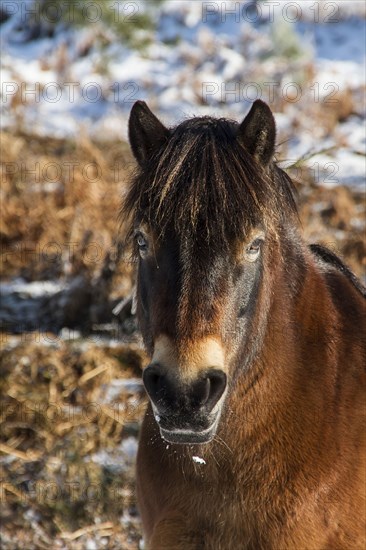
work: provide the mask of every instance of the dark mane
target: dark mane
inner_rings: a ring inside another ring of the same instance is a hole
[[[311,244],[309,247],[311,251],[316,257],[324,262],[329,265],[335,268],[345,275],[359,292],[361,293],[363,297],[366,297],[366,288],[362,284],[352,272],[342,261],[339,257],[327,248],[321,245],[315,244]]]
[[[130,235],[136,223],[146,222],[161,235],[172,229],[179,233],[181,239],[198,236],[223,247],[231,238],[243,238],[249,228],[262,223],[266,228],[280,225],[283,220],[296,213],[293,185],[289,177],[273,163],[270,173],[266,173],[236,138],[238,124],[229,120],[203,117],[185,121],[170,131],[170,137],[165,148],[134,175],[129,191],[125,199],[122,213],[124,217],[131,216]]]

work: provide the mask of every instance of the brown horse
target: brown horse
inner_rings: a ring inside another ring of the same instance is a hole
[[[139,165],[122,210],[130,220],[130,233],[138,263],[137,286],[137,312],[141,330],[151,361],[142,374],[150,402],[142,425],[137,464],[137,491],[146,540],[150,550],[256,550],[365,549],[365,322],[364,289],[342,262],[328,250],[318,246],[307,248],[299,233],[292,181],[274,162],[275,121],[267,104],[257,100],[242,123],[206,117],[188,120],[168,130],[141,101],[132,108],[129,129],[131,148]]]

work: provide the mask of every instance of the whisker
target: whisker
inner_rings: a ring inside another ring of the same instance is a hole
[[[224,446],[232,455],[233,453],[233,451],[229,446],[220,436],[216,434],[214,438],[214,441],[216,441],[220,444]]]

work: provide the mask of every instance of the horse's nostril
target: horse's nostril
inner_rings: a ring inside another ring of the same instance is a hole
[[[164,388],[164,384],[165,376],[161,371],[160,373],[160,367],[157,365],[153,365],[146,368],[143,373],[143,382],[145,386],[146,390],[149,395],[153,400],[157,398],[159,392]]]
[[[150,384],[154,387],[158,387],[161,377],[160,375],[156,373],[152,373],[150,377],[149,376]]]
[[[211,369],[196,385],[195,391],[193,393],[193,397],[194,405],[201,408],[205,408],[207,412],[211,412],[214,407],[224,392],[226,387],[226,375],[223,371],[216,369]]]
[[[206,403],[210,396],[211,388],[211,382],[209,377],[207,377],[204,382],[204,390],[202,398],[202,402],[205,403]]]
[[[223,394],[225,390],[227,382],[227,378],[225,373],[220,370],[214,370],[207,375],[210,381],[210,393],[207,401],[206,402],[206,407],[211,411]]]

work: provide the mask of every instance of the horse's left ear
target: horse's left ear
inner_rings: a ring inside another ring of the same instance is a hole
[[[134,103],[131,111],[129,121],[129,139],[132,151],[138,163],[142,165],[154,155],[163,145],[167,140],[170,135],[169,131],[150,110],[145,102],[138,101]]]
[[[263,165],[267,166],[273,156],[275,149],[276,129],[274,117],[268,105],[260,100],[256,100],[253,104],[250,111],[239,127],[237,137],[244,147]]]

